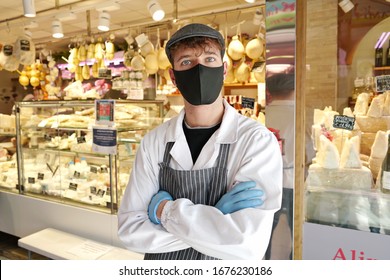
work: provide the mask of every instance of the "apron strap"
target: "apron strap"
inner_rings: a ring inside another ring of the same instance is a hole
[[[230,144],[221,144],[219,155],[218,155],[216,167],[226,167],[227,165],[228,158],[230,146]]]
[[[167,142],[166,145],[165,151],[164,153],[163,162],[167,164],[167,166],[169,166],[170,160],[171,159],[170,152],[175,142]]]

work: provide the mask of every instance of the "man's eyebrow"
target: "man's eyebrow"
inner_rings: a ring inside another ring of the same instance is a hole
[[[176,59],[176,61],[180,61],[182,59],[192,57],[190,55],[184,54],[186,55],[182,55]]]

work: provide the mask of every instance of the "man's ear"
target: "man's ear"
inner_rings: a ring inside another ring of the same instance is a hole
[[[172,68],[167,69],[169,70],[169,74],[172,82],[176,87],[176,83],[174,73]]]

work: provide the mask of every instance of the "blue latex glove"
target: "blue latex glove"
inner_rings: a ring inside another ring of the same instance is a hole
[[[167,200],[173,200],[172,196],[167,192],[165,191],[159,191],[153,196],[149,204],[148,209],[148,216],[152,223],[156,224],[160,224],[160,220],[157,217],[157,211],[158,207],[162,201]]]
[[[254,187],[256,187],[256,183],[252,181],[248,181],[246,182],[242,182],[233,187],[233,188],[222,196],[215,206],[218,209],[224,214],[230,214],[239,210],[249,208],[253,208],[262,205],[264,201],[260,198],[263,194],[263,191]]]

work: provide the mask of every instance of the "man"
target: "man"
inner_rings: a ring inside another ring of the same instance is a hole
[[[278,242],[279,246],[287,240],[278,240],[273,237],[274,230],[278,224],[282,213],[286,213],[289,230],[289,234],[291,238],[287,245],[289,253],[289,259],[292,259],[292,249],[293,211],[294,193],[293,189],[294,183],[294,153],[295,127],[294,123],[295,115],[295,75],[292,73],[276,73],[266,79],[267,96],[270,100],[266,106],[265,115],[267,127],[277,129],[282,140],[283,170],[283,188],[282,209],[275,213],[274,222],[272,233],[273,242]],[[271,254],[271,242],[266,253],[266,259],[272,259]]]
[[[276,139],[270,131],[258,123],[237,113],[223,98],[221,93],[226,67],[222,60],[225,49],[223,37],[215,30],[203,24],[189,24],[177,31],[166,44],[166,53],[173,67],[170,72],[172,79],[184,97],[184,108],[177,117],[173,118],[145,135],[136,156],[131,176],[118,213],[119,229],[119,237],[128,249],[145,253],[145,259],[262,259],[268,245],[274,213],[280,208],[282,184],[282,161],[279,147]]]

